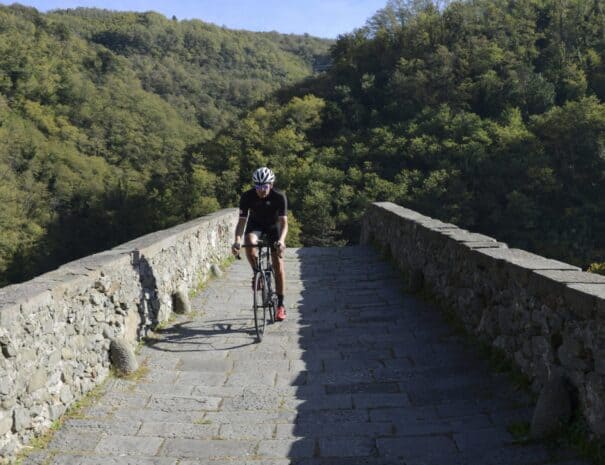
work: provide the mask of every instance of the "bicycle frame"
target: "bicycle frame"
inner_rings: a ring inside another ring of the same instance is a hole
[[[257,244],[248,244],[241,246],[245,248],[258,248],[257,262],[254,268],[253,289],[253,309],[254,313],[256,334],[259,342],[262,341],[264,333],[267,317],[267,310],[270,321],[274,323],[277,304],[277,296],[274,290],[274,275],[271,252],[272,246],[267,240],[260,239]],[[238,254],[237,258],[242,259]]]

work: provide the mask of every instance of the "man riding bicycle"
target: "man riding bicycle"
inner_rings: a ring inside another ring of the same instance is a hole
[[[245,245],[256,245],[260,236],[264,233],[270,242],[274,244],[272,248],[272,259],[275,271],[278,302],[275,320],[282,321],[287,317],[284,304],[285,274],[283,256],[285,249],[285,239],[288,231],[287,212],[287,198],[283,192],[273,189],[273,185],[275,181],[275,176],[272,170],[266,167],[261,167],[254,172],[252,178],[255,187],[243,193],[240,199],[240,212],[235,234],[235,241],[232,247],[233,254],[238,256],[241,245],[242,234],[245,234]],[[246,256],[253,269],[257,266],[257,249],[253,247],[246,247]]]

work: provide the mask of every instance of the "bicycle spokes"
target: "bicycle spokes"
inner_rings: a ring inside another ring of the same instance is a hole
[[[274,277],[271,259],[270,247],[266,241],[259,241],[258,245],[245,245],[242,247],[258,247],[258,254],[256,262],[253,268],[254,273],[253,290],[253,305],[255,328],[258,341],[261,342],[264,335],[267,317],[274,323],[277,304],[277,297],[274,291]]]
[[[266,298],[267,292],[267,285],[265,281],[265,277],[263,273],[256,273],[254,283],[254,292],[253,290],[254,300],[253,306],[254,312],[255,328],[257,337],[259,342],[263,339],[266,324],[267,312]]]

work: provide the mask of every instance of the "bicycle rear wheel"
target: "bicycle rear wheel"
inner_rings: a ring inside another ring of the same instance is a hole
[[[253,304],[255,328],[258,342],[261,342],[264,334],[267,316],[267,308],[266,301],[267,285],[264,274],[260,272],[255,273],[253,296]]]

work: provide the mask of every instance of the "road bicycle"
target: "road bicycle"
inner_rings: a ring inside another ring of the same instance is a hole
[[[261,342],[263,338],[267,321],[274,322],[278,300],[275,290],[275,276],[272,263],[271,250],[275,247],[262,236],[256,245],[243,245],[240,247],[249,248],[258,248],[257,263],[254,268],[253,287],[253,307],[255,327],[258,342]],[[240,255],[236,255],[238,259],[241,259]]]

